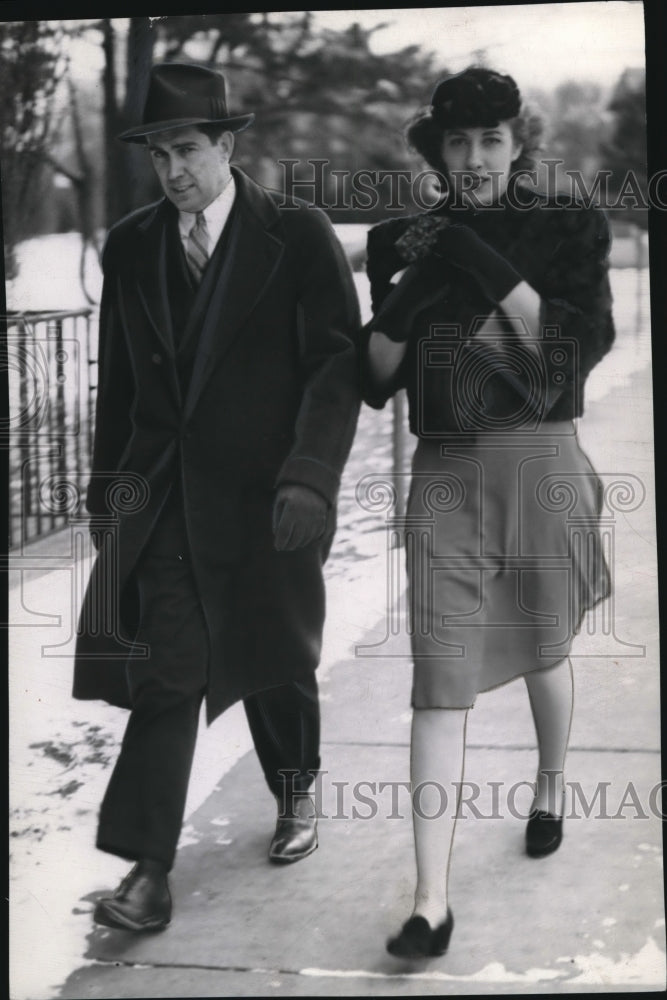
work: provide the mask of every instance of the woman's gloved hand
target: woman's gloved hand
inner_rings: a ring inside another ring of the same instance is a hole
[[[407,341],[416,315],[427,306],[436,301],[447,293],[449,285],[442,268],[442,262],[432,256],[409,266],[405,270],[368,325],[372,331],[381,332],[394,342],[399,343]]]
[[[443,216],[423,214],[417,217],[411,222],[394,244],[395,249],[401,258],[408,264],[414,263],[432,254],[436,246],[437,239],[440,232],[451,225],[450,219]]]
[[[406,262],[411,264],[434,257],[444,258],[453,265],[465,270],[476,278],[487,298],[498,304],[523,279],[507,260],[476,234],[469,226],[451,221],[447,216],[423,215],[413,221],[395,243],[395,249]]]
[[[457,223],[453,223],[438,231],[435,238],[432,253],[469,272],[475,277],[487,298],[498,304],[523,280],[521,276],[507,260],[482,239],[468,226]]]

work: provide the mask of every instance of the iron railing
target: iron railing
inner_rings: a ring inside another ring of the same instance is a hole
[[[9,452],[9,545],[12,550],[65,527],[73,508],[72,490],[87,480],[91,460],[97,367],[96,349],[97,337],[92,310],[87,308],[69,311],[9,313],[6,318],[7,328],[6,354],[9,388],[9,415],[4,436]]]

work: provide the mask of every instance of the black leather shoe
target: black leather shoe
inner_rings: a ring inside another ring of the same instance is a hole
[[[454,924],[453,912],[448,908],[446,920],[432,930],[429,923],[424,917],[419,915],[411,917],[404,925],[399,935],[387,942],[387,951],[397,957],[415,959],[440,956],[446,953]]]
[[[313,799],[309,794],[294,798],[290,807],[278,816],[275,833],[270,844],[268,855],[270,861],[276,864],[287,864],[296,862],[314,852],[318,845],[317,832],[317,821]]]
[[[535,809],[530,814],[526,828],[526,853],[531,857],[535,858],[547,856],[557,850],[562,840],[563,818],[542,810]]]
[[[94,921],[109,927],[139,932],[146,931],[157,931],[166,928],[170,923],[172,907],[168,884],[166,867],[161,862],[145,859],[136,863],[111,897],[106,897],[99,900],[94,912]]]

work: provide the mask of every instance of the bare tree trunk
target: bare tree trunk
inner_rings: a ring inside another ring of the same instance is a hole
[[[76,166],[71,168],[60,162],[47,152],[42,153],[39,158],[50,165],[55,171],[68,178],[74,189],[78,211],[81,240],[81,251],[79,265],[79,275],[82,289],[87,300],[92,305],[95,301],[88,291],[85,284],[85,265],[88,248],[92,248],[100,259],[101,253],[101,245],[95,229],[95,213],[93,193],[94,183],[93,173],[90,161],[85,149],[81,119],[76,90],[67,66],[66,79],[69,96],[69,113],[71,118],[76,158]]]
[[[129,127],[140,123],[147,91],[153,56],[155,33],[148,17],[132,17],[130,23],[127,44],[127,64],[126,93],[123,116],[124,120],[123,125]],[[135,145],[127,144],[121,157],[123,180],[119,193],[121,213],[126,213],[155,198],[158,193],[152,173],[147,163],[145,151]]]
[[[81,287],[88,302],[92,304],[94,300],[89,294],[85,284],[85,259],[88,248],[92,247],[96,252],[99,260],[101,256],[101,247],[96,235],[93,201],[93,181],[91,165],[84,146],[82,127],[78,101],[74,84],[68,76],[68,85],[76,152],[79,169],[79,174],[74,184],[79,212],[82,241],[82,246],[80,260],[80,275]]]
[[[119,115],[116,92],[117,84],[115,60],[116,56],[116,40],[111,20],[106,18],[101,21],[104,54],[105,60],[103,74],[103,89],[104,99],[103,106],[105,157],[105,224],[108,229],[122,214],[119,192],[122,188],[122,166],[120,162],[121,146],[116,137],[120,130]]]

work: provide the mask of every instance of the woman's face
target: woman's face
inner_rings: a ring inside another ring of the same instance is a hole
[[[445,130],[442,146],[442,154],[445,165],[455,187],[455,191],[465,203],[488,205],[497,201],[507,188],[512,163],[521,153],[521,144],[515,142],[511,126],[508,121],[501,121],[498,125],[490,128],[482,127],[467,127]]]

